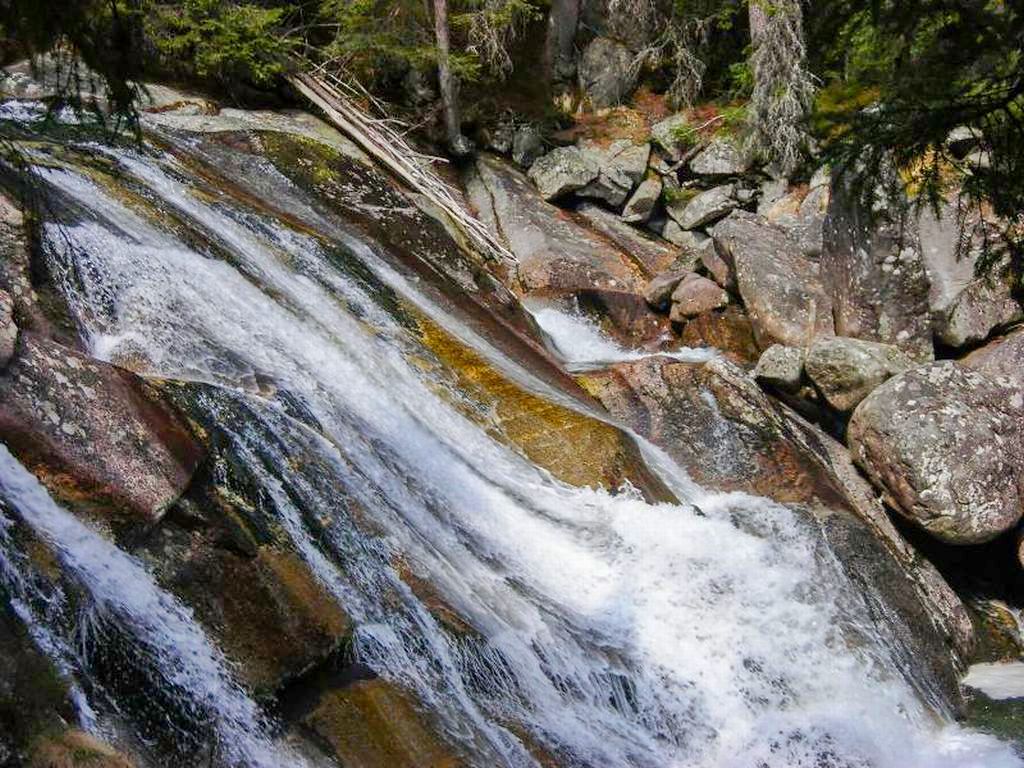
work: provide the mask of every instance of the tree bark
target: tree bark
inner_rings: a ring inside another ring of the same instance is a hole
[[[574,74],[574,47],[580,12],[580,0],[552,0],[548,18],[548,27],[545,52],[545,63],[549,81],[564,80],[571,79]]]
[[[450,68],[450,47],[447,0],[433,0],[435,34],[436,40],[439,84],[444,113],[446,132],[450,150],[457,156],[466,154],[471,149],[468,140],[462,135],[458,101],[458,86]]]
[[[764,6],[765,0],[749,0],[749,17],[750,35],[752,47],[756,48],[766,29],[768,24],[768,15]]]

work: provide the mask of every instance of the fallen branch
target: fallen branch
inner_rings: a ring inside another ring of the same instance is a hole
[[[306,72],[290,76],[289,80],[295,89],[323,111],[332,124],[411,189],[425,196],[446,214],[484,258],[514,264],[516,260],[513,254],[488,230],[486,226],[467,211],[450,188],[430,167],[430,163],[444,160],[416,152],[390,125],[391,121],[372,118],[353,102],[357,98],[367,98],[365,94],[331,74],[323,72],[317,74]]]

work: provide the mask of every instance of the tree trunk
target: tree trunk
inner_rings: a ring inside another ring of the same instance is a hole
[[[756,48],[760,40],[763,36],[768,24],[768,14],[765,8],[765,0],[749,0],[749,16],[750,36],[752,47]]]
[[[470,149],[469,141],[461,134],[461,123],[458,106],[458,92],[457,83],[451,71],[449,62],[450,48],[447,0],[433,0],[435,33],[437,48],[438,70],[439,84],[444,112],[446,132],[450,150],[457,156],[466,154]]]
[[[579,22],[580,0],[552,0],[548,18],[548,27],[545,54],[545,61],[549,82],[568,80],[575,75],[575,38]]]

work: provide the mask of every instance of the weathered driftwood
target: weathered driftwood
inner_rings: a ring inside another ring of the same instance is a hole
[[[431,168],[431,163],[442,160],[415,151],[401,135],[391,127],[392,121],[372,118],[354,103],[352,99],[366,96],[337,78],[325,72],[305,72],[289,77],[292,86],[318,107],[337,128],[411,189],[425,196],[446,214],[454,225],[460,229],[475,249],[485,258],[515,264],[515,257],[482,223],[467,211],[450,188]]]

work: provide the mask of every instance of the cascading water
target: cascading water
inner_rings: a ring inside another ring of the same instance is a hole
[[[364,664],[413,691],[477,765],[536,766],[531,743],[571,766],[920,768],[1021,765],[1008,749],[991,739],[936,721],[897,672],[881,642],[851,648],[845,628],[857,625],[870,639],[870,622],[813,530],[784,507],[748,495],[705,493],[663,457],[656,462],[683,504],[651,503],[629,486],[616,493],[569,486],[493,436],[436,365],[416,364],[432,355],[381,293],[430,318],[543,398],[554,393],[431,303],[397,268],[354,238],[338,243],[370,273],[345,271],[323,241],[225,196],[212,199],[173,157],[104,150],[152,207],[176,221],[165,228],[74,169],[39,168],[42,178],[76,213],[66,225],[45,227],[50,263],[93,355],[131,364],[149,376],[212,383],[197,403],[209,424],[218,426],[259,484],[300,555],[356,623],[356,653]],[[227,675],[223,661],[180,605],[158,590],[139,564],[56,507],[5,453],[0,454],[1,487],[20,516],[54,547],[100,608],[128,627],[166,670],[163,676],[213,712],[238,762],[271,765],[265,721]],[[444,626],[400,576],[400,566],[430,584],[468,625],[463,633]]]

